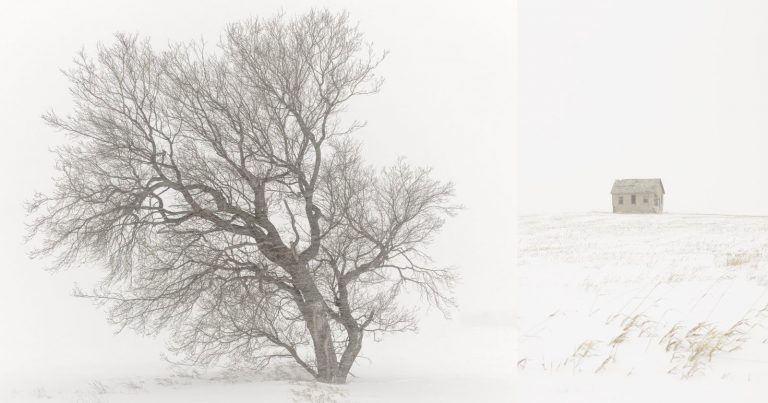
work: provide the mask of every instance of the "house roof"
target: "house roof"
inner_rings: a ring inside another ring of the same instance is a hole
[[[657,178],[651,179],[621,179],[615,180],[611,192],[613,194],[631,193],[650,192],[654,192],[660,190],[663,195],[665,192],[661,179]]]

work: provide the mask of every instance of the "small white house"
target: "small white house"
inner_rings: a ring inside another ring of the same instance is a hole
[[[661,179],[656,178],[654,179],[616,179],[611,190],[613,210],[614,213],[662,213],[663,209],[664,197],[665,191]]]

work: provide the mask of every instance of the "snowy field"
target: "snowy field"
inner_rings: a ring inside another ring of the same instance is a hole
[[[604,213],[524,216],[520,220],[519,238],[518,369],[521,402],[725,402],[764,402],[768,389],[768,217],[665,214],[661,215],[617,215]]]
[[[513,402],[513,394],[511,381],[512,327],[508,315],[483,314],[479,315],[459,315],[449,322],[436,317],[425,323],[421,333],[394,335],[379,343],[370,340],[364,355],[352,371],[356,376],[347,385],[335,386],[324,385],[309,381],[299,372],[276,367],[257,374],[211,369],[206,371],[190,368],[174,368],[150,362],[123,367],[118,364],[87,367],[85,363],[69,362],[76,372],[58,371],[36,374],[6,373],[0,383],[0,402],[146,403],[185,402],[268,402],[320,402],[324,403],[369,402]]]

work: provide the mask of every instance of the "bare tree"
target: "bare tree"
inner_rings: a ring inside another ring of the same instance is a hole
[[[343,383],[360,351],[364,335],[415,329],[415,310],[397,303],[404,290],[414,290],[443,311],[452,305],[450,290],[455,278],[450,270],[432,267],[423,248],[457,207],[451,204],[453,185],[432,179],[428,169],[412,168],[403,161],[380,171],[364,165],[359,148],[349,135],[362,124],[341,119],[346,104],[355,96],[377,92],[382,82],[373,71],[385,55],[374,51],[344,14],[314,11],[297,18],[256,19],[228,26],[219,46],[210,49],[202,42],[176,44],[161,52],[154,51],[149,42],[130,35],[117,35],[113,46],[99,45],[94,59],[81,52],[68,74],[75,106],[72,114],[63,118],[51,112],[44,117],[49,124],[72,137],[73,141],[57,150],[60,176],[51,195],[37,195],[30,204],[30,235],[41,240],[35,256],[55,256],[55,268],[91,262],[109,269],[101,285],[85,295],[106,303],[112,322],[145,333],[173,329],[172,348],[195,364],[226,361],[262,366],[277,358],[291,358],[321,382]]]

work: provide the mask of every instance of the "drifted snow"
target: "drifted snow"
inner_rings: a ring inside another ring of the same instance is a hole
[[[519,242],[518,363],[519,402],[646,402],[650,401],[763,402],[768,394],[768,298],[768,217],[719,216],[670,214],[654,215],[627,215],[593,213],[529,216],[520,218]]]
[[[0,383],[0,401],[5,402],[151,403],[196,402],[222,402],[226,403],[249,402],[324,402],[328,403],[365,402],[514,402],[512,385],[514,336],[509,312],[484,312],[475,314],[459,313],[453,320],[446,320],[436,314],[428,316],[419,333],[391,335],[379,343],[368,339],[361,358],[352,370],[355,375],[347,385],[331,386],[304,380],[287,370],[272,369],[260,374],[232,373],[216,368],[205,371],[182,368],[163,367],[157,361],[129,362],[123,367],[119,361],[106,360],[103,364],[74,360],[66,363],[51,361],[52,370],[39,373],[15,373],[7,370]],[[66,366],[76,369],[74,373],[67,372]]]

